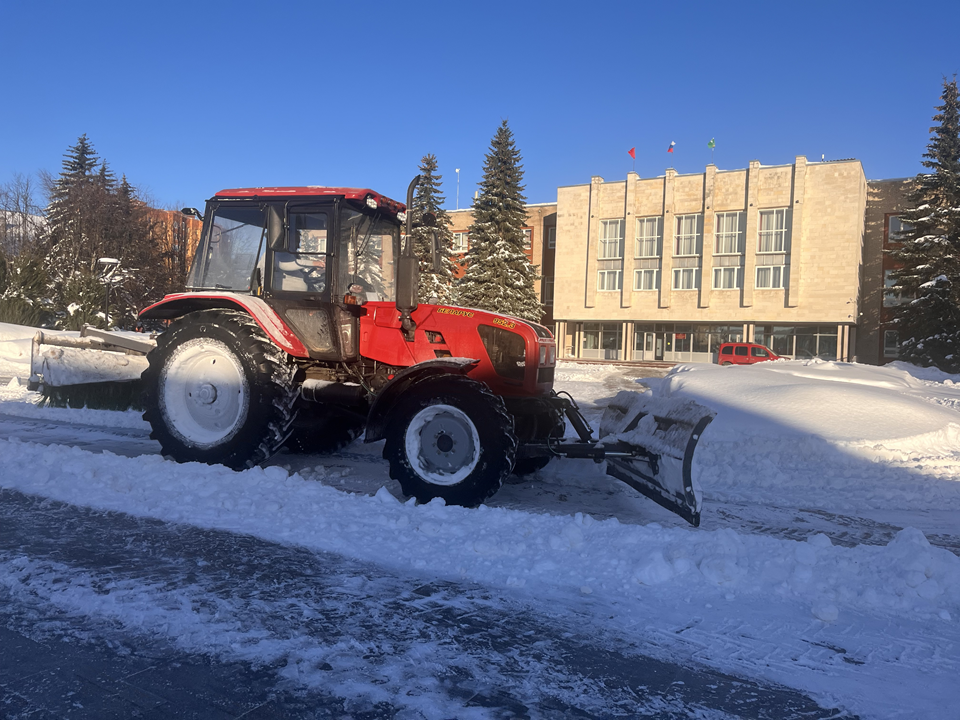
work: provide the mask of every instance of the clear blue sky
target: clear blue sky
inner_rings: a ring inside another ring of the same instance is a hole
[[[722,169],[744,168],[754,158],[765,164],[790,163],[797,154],[812,160],[858,157],[870,179],[911,176],[919,171],[943,77],[960,72],[960,3],[855,2],[753,3],[643,2],[349,2],[18,2],[0,3],[3,104],[0,113],[0,183],[16,173],[59,172],[63,154],[84,132],[118,175],[123,173],[158,205],[198,205],[220,188],[284,184],[367,186],[401,200],[423,154],[436,154],[449,209],[456,205],[456,168],[460,168],[459,207],[467,207],[481,177],[485,153],[501,119],[508,119],[523,158],[528,202],[554,202],[558,186],[588,183],[592,174],[619,180],[633,167],[627,151],[636,146],[636,171],[649,178],[672,166],[680,172],[701,172],[711,158],[707,141],[716,138],[715,163]]]

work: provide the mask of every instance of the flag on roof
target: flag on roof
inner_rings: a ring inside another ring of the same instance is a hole
[[[712,149],[715,148],[715,140],[716,139],[712,138],[711,139],[708,143],[708,148]]]
[[[671,141],[670,145],[668,147],[667,151],[668,153],[672,153],[675,145],[675,141]]]
[[[628,153],[631,158],[635,159],[635,146],[628,151]]]

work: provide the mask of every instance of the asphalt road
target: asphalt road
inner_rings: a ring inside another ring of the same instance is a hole
[[[300,682],[282,657],[260,665],[238,660],[223,652],[189,652],[164,632],[131,629],[97,613],[67,612],[47,596],[62,589],[39,571],[0,582],[0,717],[12,720],[43,718],[383,718],[458,717],[482,709],[495,718],[735,717],[784,719],[844,717],[797,692],[696,666],[661,661],[594,625],[590,607],[531,606],[476,584],[443,582],[429,575],[400,575],[385,568],[336,555],[266,542],[252,537],[71,506],[9,490],[0,490],[0,569],[29,560],[31,567],[56,567],[64,584],[79,576],[107,602],[113,587],[152,587],[159,603],[181,601],[185,592],[216,609],[216,628],[227,622],[278,642],[300,639],[319,648],[338,648],[336,658],[312,668],[309,682]],[[398,675],[406,695],[439,694],[453,714],[421,715],[402,702],[363,700],[343,687],[375,689]]]

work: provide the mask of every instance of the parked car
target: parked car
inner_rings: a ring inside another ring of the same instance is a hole
[[[720,344],[717,361],[721,365],[746,365],[764,361],[782,359],[765,346],[753,343],[736,342]]]

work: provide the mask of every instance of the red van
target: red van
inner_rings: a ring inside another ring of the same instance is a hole
[[[733,342],[720,345],[717,362],[721,365],[745,365],[765,361],[781,359],[781,357],[772,352],[769,348],[755,343]]]

